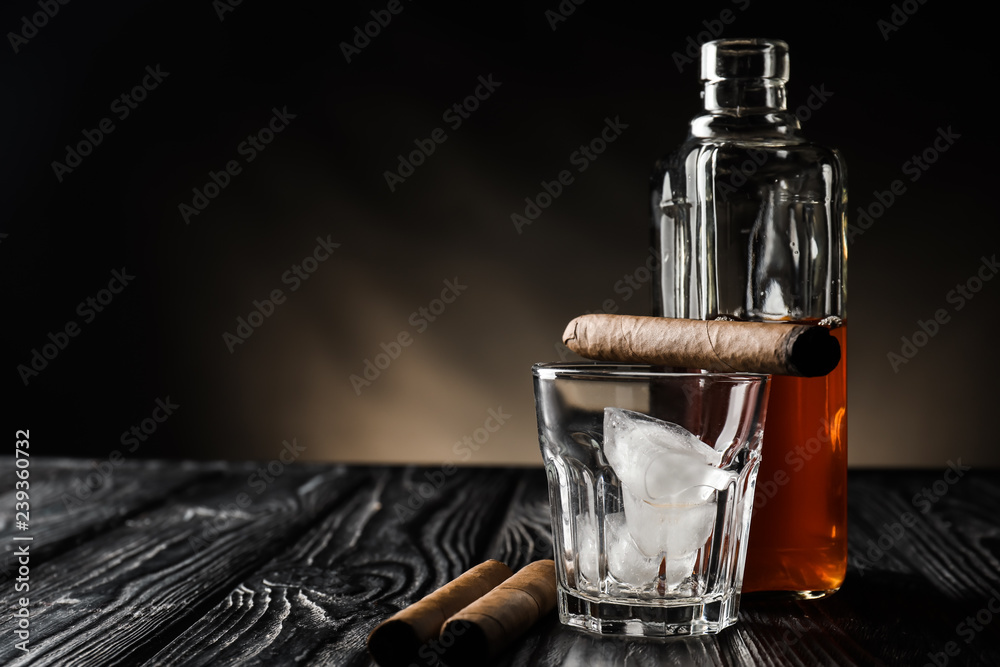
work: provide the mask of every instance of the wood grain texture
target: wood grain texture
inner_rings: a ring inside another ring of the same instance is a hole
[[[105,461],[61,460],[44,460],[43,465],[31,467],[28,492],[31,503],[31,533],[34,537],[32,559],[35,564],[127,521],[140,511],[165,502],[175,491],[200,479],[208,479],[222,474],[226,464],[212,464],[145,462],[128,462],[98,470]],[[9,580],[16,569],[15,544],[11,538],[21,532],[15,529],[13,513],[5,511],[0,514],[0,585]],[[9,465],[0,468],[0,508],[13,508],[15,501],[15,468]]]
[[[250,577],[234,593],[152,659],[151,664],[231,665],[242,664],[274,664],[292,654],[312,664],[369,665],[365,643],[368,633],[382,620],[437,588],[482,560],[496,529],[505,516],[511,490],[516,486],[518,474],[508,471],[463,469],[450,476],[434,477],[435,470],[406,469],[354,469],[353,474],[368,480],[363,489],[324,518],[302,539]],[[429,479],[445,479],[438,488]]]
[[[252,467],[236,468],[220,477],[189,486],[165,503],[62,554],[31,566],[32,650],[26,657],[9,642],[0,646],[0,664],[63,665],[136,664],[202,616],[205,609],[230,592],[254,567],[268,559],[341,496],[354,494],[356,486],[343,468],[298,466],[286,469],[258,494],[247,484]],[[236,512],[221,508],[232,504],[241,492],[253,498],[252,504]],[[13,618],[6,614],[0,621],[0,636],[11,636]],[[4,608],[14,609],[13,591],[5,589]]]
[[[219,508],[247,490],[247,478],[256,464],[138,464],[104,499],[109,509],[87,511],[77,527],[50,499],[39,500],[38,559],[31,562],[32,651],[26,658],[7,641],[0,645],[0,663],[51,665],[143,664],[154,665],[371,665],[364,640],[380,621],[487,558],[499,558],[516,570],[531,561],[552,556],[545,475],[540,469],[404,468],[306,464],[290,466],[246,508],[234,513]],[[1000,612],[1000,568],[1000,472],[942,471],[851,471],[850,476],[850,570],[843,590],[825,600],[782,603],[744,597],[739,624],[718,636],[660,642],[600,638],[564,628],[552,614],[494,660],[495,665],[855,665],[1000,665]],[[33,475],[52,492],[89,467],[86,461],[33,462]],[[9,638],[15,596],[9,581],[0,592],[0,636]],[[197,550],[188,543],[211,519],[220,522],[219,535]],[[415,663],[432,667],[439,652],[429,645]],[[0,502],[6,502],[10,486],[0,489]]]

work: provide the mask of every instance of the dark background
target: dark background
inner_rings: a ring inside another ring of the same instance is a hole
[[[742,2],[627,4],[588,0],[553,30],[545,13],[560,3],[471,5],[410,2],[348,64],[340,47],[386,2],[321,4],[244,1],[220,18],[213,2],[74,2],[65,5],[15,54],[7,36],[0,48],[3,126],[0,273],[3,287],[4,425],[32,429],[33,454],[108,457],[125,431],[150,416],[159,398],[180,405],[130,457],[273,458],[294,437],[311,460],[462,461],[454,444],[483,425],[492,407],[511,416],[468,463],[538,462],[529,365],[559,358],[557,344],[566,321],[611,299],[620,312],[646,314],[649,307],[648,283],[631,295],[618,282],[644,265],[648,244],[648,174],[653,161],[682,141],[700,105],[697,62],[678,71],[672,56],[721,27],[721,36],[781,37],[791,45],[790,107],[805,103],[814,85],[834,94],[805,124],[807,136],[841,149],[848,165],[851,221],[897,178],[907,189],[849,248],[851,464],[944,466],[950,458],[980,467],[1000,464],[994,429],[998,281],[989,282],[958,312],[946,295],[999,249],[993,130],[987,119],[996,69],[988,55],[990,19],[959,3],[907,3],[915,13],[885,40],[877,23],[894,12],[889,2],[861,5]],[[510,218],[563,169],[573,169],[569,155],[599,134],[607,118],[618,118],[629,127],[533,224],[518,234]],[[221,336],[276,287],[289,298],[231,354]],[[81,332],[26,387],[16,369],[72,319]],[[383,174],[440,126],[449,138],[392,193]],[[244,169],[187,225],[177,207],[235,158]],[[50,166],[107,116],[116,128],[60,183]],[[342,245],[300,289],[291,293],[281,274],[312,251],[319,235]],[[942,307],[952,319],[895,373],[886,356]],[[358,396],[349,379],[403,331],[414,341]],[[962,137],[915,183],[901,167],[948,126]],[[113,116],[110,104],[158,64],[168,75],[124,121]],[[121,266],[136,278],[88,325],[76,312],[77,304],[101,290]],[[441,117],[488,74],[502,85],[455,131]],[[408,319],[455,278],[468,289],[419,335]],[[275,107],[296,116],[249,165],[236,147],[267,124]],[[17,32],[38,4],[16,0],[0,8],[0,29]],[[727,8],[735,18],[729,25],[713,24]]]

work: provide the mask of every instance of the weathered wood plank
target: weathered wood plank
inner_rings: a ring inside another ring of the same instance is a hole
[[[229,596],[151,660],[150,664],[187,664],[196,665],[277,664],[294,656],[308,664],[369,665],[365,644],[368,633],[379,621],[437,588],[485,558],[522,473],[511,471],[464,469],[446,477],[431,469],[409,468],[351,472],[369,475],[373,482],[329,515],[297,543],[237,586]],[[444,480],[439,487],[429,480]]]
[[[353,496],[359,483],[341,466],[290,466],[263,488],[248,483],[249,466],[234,466],[235,471],[203,484],[191,486],[162,506],[138,515],[129,522],[31,569],[32,649],[27,657],[8,643],[0,645],[0,664],[81,665],[134,664],[152,654],[197,620],[244,577],[285,547],[338,500]],[[12,619],[8,613],[0,620],[0,635],[10,636]],[[3,590],[2,609],[13,609],[13,591]],[[251,503],[239,507],[242,492]]]
[[[188,462],[127,461],[113,467],[105,461],[37,458],[31,460],[28,491],[31,510],[30,529],[26,532],[16,530],[13,512],[17,479],[14,466],[6,462],[0,466],[0,513],[0,584],[10,579],[16,568],[14,535],[32,535],[32,562],[36,567],[45,560],[126,521],[139,512],[164,502],[179,489],[213,475],[221,475],[226,465]]]
[[[931,657],[939,654],[950,665],[1000,664],[1000,621],[970,635],[959,626],[970,616],[975,617],[992,599],[994,608],[1000,610],[1000,570],[997,565],[1000,530],[1000,474],[983,472],[946,475],[942,472],[854,472],[851,478],[849,543],[851,563],[847,585],[830,601],[845,605],[837,614],[849,618],[855,640],[889,662],[901,664],[933,664]],[[951,641],[958,655],[941,654]],[[935,488],[944,494],[922,495]]]
[[[515,571],[533,561],[553,558],[551,520],[546,478],[543,470],[521,470],[506,513],[493,541],[482,558],[495,558],[506,563]]]

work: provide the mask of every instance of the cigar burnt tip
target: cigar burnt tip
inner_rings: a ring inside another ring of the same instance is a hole
[[[412,662],[412,658],[417,655],[422,643],[416,634],[412,626],[403,621],[390,619],[374,629],[368,640],[368,649],[377,664],[381,667],[408,667]]]
[[[802,377],[818,377],[827,375],[836,368],[840,361],[842,353],[839,341],[831,334],[829,329],[821,326],[812,326],[804,329],[802,333],[797,336],[792,343],[789,362]]]
[[[441,656],[441,662],[448,667],[463,667],[469,665],[474,665],[488,658],[491,654],[489,638],[481,627],[472,621],[457,619],[448,623],[441,641],[442,646],[447,645]]]

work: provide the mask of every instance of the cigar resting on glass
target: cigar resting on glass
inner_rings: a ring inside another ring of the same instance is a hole
[[[638,363],[725,372],[744,372],[811,377],[825,376],[838,365],[841,355],[840,344],[825,326],[801,324],[717,320],[713,321],[620,315],[594,314],[577,317],[570,322],[563,335],[563,343],[573,352],[590,359],[613,362]]]
[[[405,667],[416,661],[419,650],[424,643],[438,637],[444,624],[447,619],[486,594],[511,576],[512,572],[506,564],[496,560],[490,560],[472,568],[452,581],[415,603],[395,614],[375,628],[368,637],[368,651],[381,667]]]
[[[478,664],[496,654],[531,627],[537,620],[550,612],[556,605],[556,579],[554,560],[540,560],[527,565],[489,593],[447,620],[438,643],[445,648],[442,660],[451,667]]]

